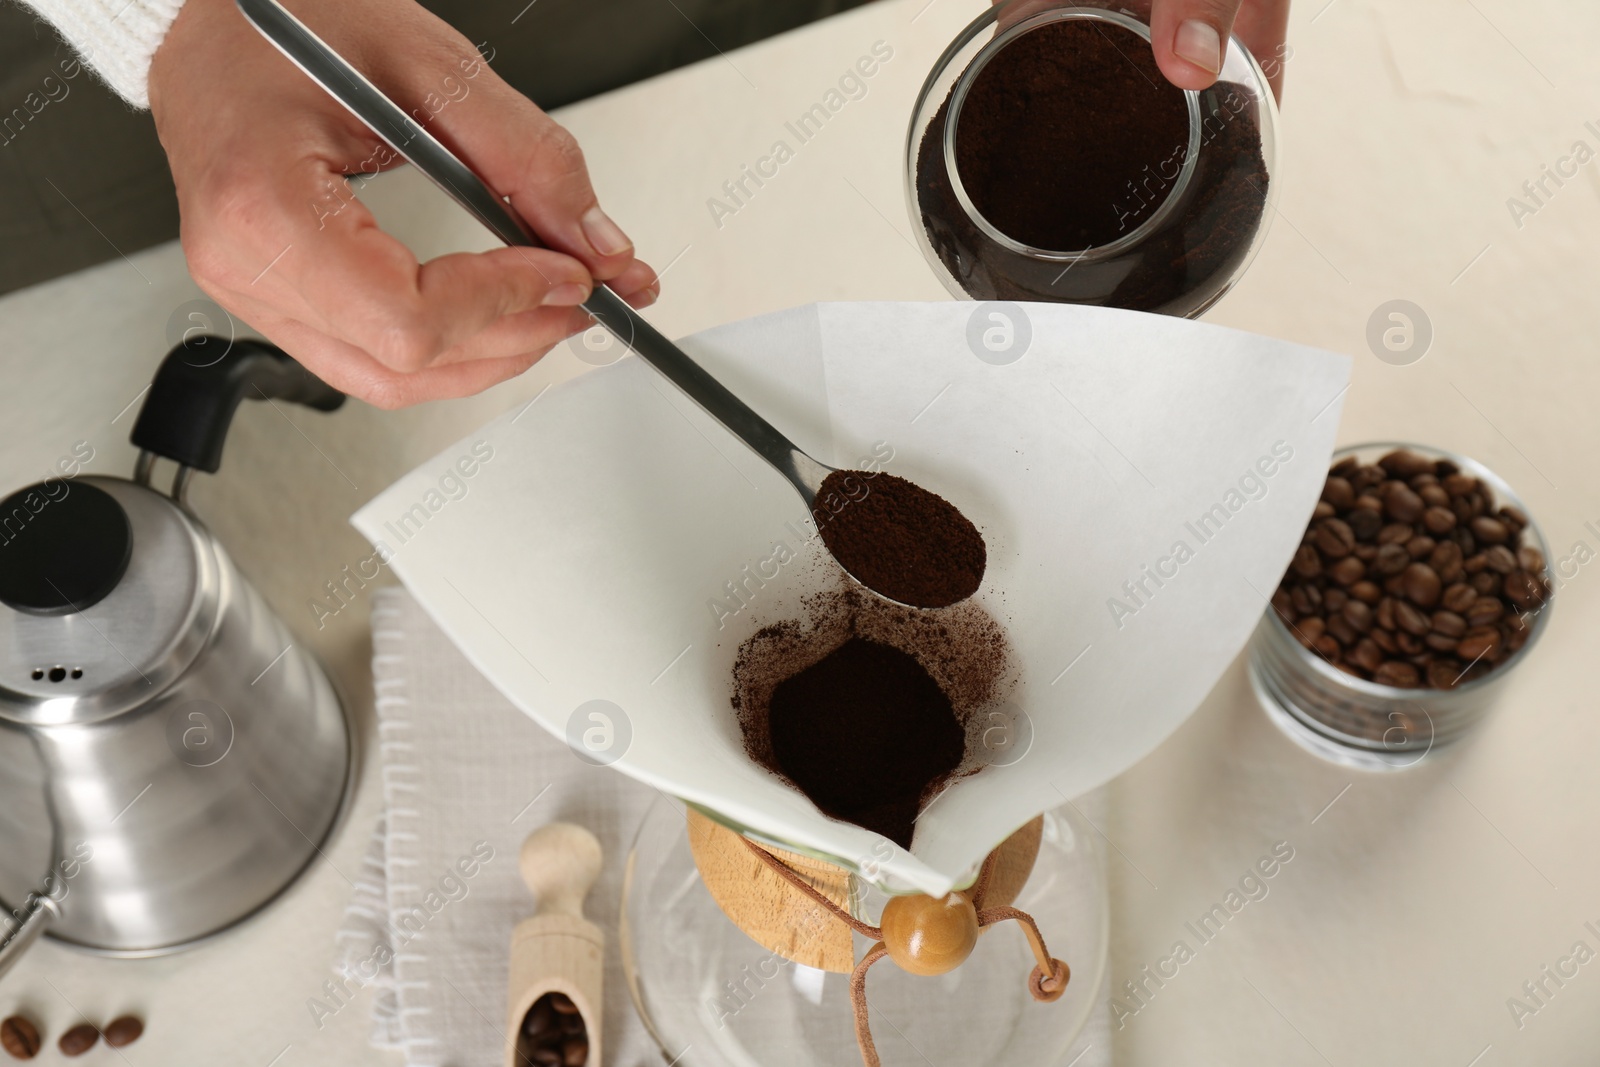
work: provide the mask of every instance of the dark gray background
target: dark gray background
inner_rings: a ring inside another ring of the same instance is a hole
[[[177,237],[178,213],[170,176],[148,112],[135,111],[87,72],[68,82],[68,96],[49,104],[8,143],[0,143],[0,294],[109,259],[119,249],[126,254]],[[857,5],[866,0],[539,0],[528,7],[528,0],[428,0],[425,4],[475,43],[488,41],[495,50],[493,68],[547,110],[746,44]],[[50,75],[59,75],[58,64],[73,54],[51,27],[27,8],[0,0],[0,115],[9,114]]]

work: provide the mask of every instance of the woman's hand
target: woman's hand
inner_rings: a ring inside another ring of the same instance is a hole
[[[1197,90],[1207,88],[1215,82],[1230,33],[1237,34],[1263,68],[1275,97],[1281,99],[1289,0],[1132,0],[1131,6],[1148,14],[1155,59],[1168,80],[1181,89]],[[994,0],[995,4],[1008,3],[1008,8],[999,19],[1002,28],[1048,7],[1050,0]]]
[[[549,248],[449,254],[421,264],[403,244],[380,230],[345,179],[399,164],[397,155],[258,35],[230,0],[187,0],[152,62],[150,106],[177,185],[183,246],[192,276],[210,296],[260,330],[334,387],[386,409],[479,391],[528,369],[548,348],[589,323],[580,307],[596,281],[606,281],[635,306],[645,306],[659,293],[655,273],[635,256],[630,240],[599,208],[578,146],[568,133],[496,75],[472,44],[411,0],[343,0],[336,4],[293,3],[313,29],[504,195]]]
[[[1158,65],[1169,80],[1179,88],[1199,90],[1212,85],[1221,67],[1223,45],[1232,33],[1237,35],[1264,68],[1275,97],[1281,98],[1284,52],[1290,0],[1154,0],[1151,12],[1152,43]]]

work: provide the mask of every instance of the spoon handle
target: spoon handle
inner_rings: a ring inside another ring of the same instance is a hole
[[[276,0],[236,0],[246,19],[291,61],[417,169],[509,246],[540,247],[538,239],[503,199],[494,193],[470,167],[441,143]],[[806,454],[655,328],[606,284],[597,283],[583,307],[594,319],[668,379],[787,478],[811,505],[828,468]]]

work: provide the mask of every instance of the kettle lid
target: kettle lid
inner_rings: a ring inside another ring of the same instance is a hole
[[[82,611],[110,594],[126,573],[132,550],[132,532],[126,511],[108,492],[87,483],[70,488],[57,478],[25,488],[0,501],[0,602],[18,611],[36,615],[59,615]]]
[[[53,495],[28,501],[28,490],[9,496],[1,506],[11,509],[20,496],[22,510],[0,512],[0,720],[43,725],[96,722],[156,699],[188,668],[203,647],[217,614],[223,581],[219,550],[199,522],[166,496],[136,482],[99,475],[82,475],[50,486]]]

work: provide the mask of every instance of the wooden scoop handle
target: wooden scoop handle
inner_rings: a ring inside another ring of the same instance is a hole
[[[520,853],[519,868],[524,881],[539,903],[538,915],[564,915],[581,919],[584,899],[598,877],[602,862],[600,843],[588,829],[570,823],[552,822],[531,833],[524,842]]]

